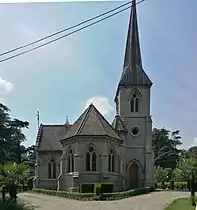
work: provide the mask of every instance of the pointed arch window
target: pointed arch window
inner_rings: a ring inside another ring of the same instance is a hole
[[[137,93],[133,93],[132,95],[131,102],[131,112],[138,112],[139,110],[139,97]]]
[[[74,151],[71,149],[69,149],[67,157],[67,172],[69,173],[74,172]]]
[[[54,159],[49,159],[48,166],[48,178],[51,179],[55,179],[56,177],[56,163]]]
[[[110,149],[108,157],[108,171],[111,172],[115,172],[115,153],[113,149]]]
[[[86,171],[96,171],[97,161],[97,156],[95,150],[93,146],[90,146],[86,155]]]

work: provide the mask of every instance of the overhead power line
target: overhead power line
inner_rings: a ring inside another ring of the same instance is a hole
[[[62,39],[66,37],[82,30],[98,23],[116,15],[132,7],[134,5],[131,5],[127,7],[112,14],[98,20],[85,26],[71,32],[49,41],[37,46],[30,49],[14,55],[0,60],[0,63],[14,58],[22,55],[27,53],[45,46],[54,42],[58,40]],[[121,6],[97,16],[90,19],[82,22],[76,25],[60,31],[43,38],[25,45],[19,47],[8,51],[0,54],[0,56],[10,53],[15,51],[29,46],[42,41],[46,39],[61,33],[76,27],[90,21],[102,16],[105,14],[111,13],[111,12],[116,10],[119,8],[123,7],[123,5],[121,5]],[[139,4],[145,1],[146,0],[142,0],[138,2],[135,5]],[[130,3],[132,3],[132,0],[131,2],[125,3],[124,6]]]
[[[32,42],[29,43],[12,49],[2,53],[0,53],[0,56],[2,56],[13,52],[24,48],[35,44],[40,42],[57,35],[72,29],[84,24],[91,21],[103,16],[116,10],[129,4],[131,4],[132,1],[130,1],[117,7],[113,9],[96,16],[88,19],[79,23],[75,25],[59,31],[51,34],[49,35]]]

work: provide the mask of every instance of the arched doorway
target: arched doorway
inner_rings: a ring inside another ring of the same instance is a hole
[[[128,180],[128,185],[129,189],[135,189],[139,187],[139,177],[138,179],[139,175],[139,167],[137,163],[135,162],[134,162],[129,166],[128,177],[129,175]]]

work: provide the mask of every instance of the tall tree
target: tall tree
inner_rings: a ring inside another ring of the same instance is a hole
[[[156,166],[160,166],[163,168],[175,168],[177,163],[179,160],[179,158],[181,150],[178,149],[177,146],[181,145],[181,138],[178,130],[176,131],[171,132],[171,131],[164,128],[160,129],[154,128],[153,131],[153,149],[155,153],[155,164]]]
[[[187,154],[189,157],[190,158],[196,162],[197,162],[197,146],[192,146],[194,147],[190,147],[188,150]]]
[[[0,158],[0,163],[4,163],[7,161],[13,161],[19,163],[21,162],[21,143],[25,141],[27,139],[26,138],[22,131],[23,128],[28,128],[29,124],[27,121],[23,121],[16,119],[12,119],[10,116],[10,111],[8,107],[0,103],[0,146],[1,144],[0,151],[0,156],[4,158]]]

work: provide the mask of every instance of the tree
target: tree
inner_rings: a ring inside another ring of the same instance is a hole
[[[178,161],[179,161],[179,157],[181,150],[177,149],[177,146],[181,145],[181,138],[178,130],[172,132],[164,128],[160,129],[154,128],[153,131],[153,149],[155,153],[155,164],[156,166],[160,166],[163,168],[170,168],[174,169],[175,168]]]
[[[0,178],[1,184],[2,184],[7,188],[11,198],[17,199],[16,198],[16,193],[17,185],[18,187],[21,183],[24,186],[30,178],[30,174],[28,169],[26,165],[21,163],[22,164],[12,163],[14,162],[10,162],[0,165]]]
[[[36,158],[36,146],[34,145],[31,146],[26,149],[27,157],[27,159],[33,162],[35,162]]]
[[[26,138],[22,131],[23,128],[28,128],[29,124],[27,121],[23,121],[16,119],[12,119],[9,112],[10,112],[9,108],[4,105],[0,103],[0,144],[1,146],[0,151],[0,155],[2,158],[0,159],[0,163],[4,163],[8,161],[13,161],[17,163],[19,163],[22,161],[21,154],[22,153],[21,148],[22,150],[21,143],[23,142],[27,139]]]
[[[168,169],[163,168],[159,166],[157,167],[156,168],[156,172],[155,176],[157,184],[158,183],[168,181],[168,176],[169,172]]]
[[[194,147],[189,148],[187,152],[188,157],[191,158],[196,162],[197,160],[197,146],[192,146]]]

